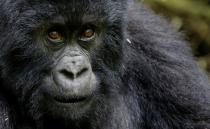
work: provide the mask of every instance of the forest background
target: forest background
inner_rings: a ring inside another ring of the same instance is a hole
[[[192,46],[193,52],[199,65],[204,69],[210,73],[210,0],[138,0],[143,3],[144,3],[152,9],[156,13],[162,15],[168,19],[177,30],[181,32],[186,40],[189,41],[190,45]]]

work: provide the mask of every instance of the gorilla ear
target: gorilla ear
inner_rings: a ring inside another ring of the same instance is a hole
[[[129,0],[127,0],[111,0],[114,2],[125,2]]]
[[[120,9],[126,10],[127,8],[128,2],[134,1],[132,0],[110,0],[113,2],[118,4],[116,5],[120,7]]]
[[[111,1],[120,3],[125,4],[129,1],[134,1],[132,0],[113,0]]]
[[[2,63],[1,62],[3,61],[0,61],[0,79],[2,75]]]

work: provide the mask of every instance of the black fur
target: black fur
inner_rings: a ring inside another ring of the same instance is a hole
[[[0,129],[96,129],[210,129],[210,86],[206,75],[199,70],[188,46],[165,20],[160,17],[155,15],[142,6],[130,0],[73,0],[69,1],[65,0],[0,0],[0,91]],[[50,56],[40,48],[34,35],[37,32],[56,14],[61,14],[68,17],[72,21],[67,25],[73,28],[80,25],[82,14],[88,14],[92,15],[99,20],[104,20],[105,32],[102,36],[103,41],[99,47],[94,48],[91,52],[92,68],[99,82],[98,90],[93,99],[94,103],[86,113],[80,118],[76,119],[68,118],[68,112],[66,112],[66,118],[55,118],[56,111],[49,113],[42,92],[44,86],[43,79],[48,72],[52,69]]]

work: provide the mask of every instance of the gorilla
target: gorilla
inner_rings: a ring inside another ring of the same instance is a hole
[[[164,18],[157,16],[149,10],[143,5],[134,0],[0,0],[0,7],[0,123],[0,129],[210,129],[210,87],[207,76],[198,67],[189,47],[180,34],[175,31]]]

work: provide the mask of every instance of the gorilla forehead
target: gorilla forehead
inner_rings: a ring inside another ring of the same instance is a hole
[[[121,17],[121,15],[124,9],[122,5],[124,5],[125,7],[124,1],[110,0],[21,0],[20,7],[21,13],[22,14],[17,17],[23,16],[22,19],[27,19],[27,20],[31,18],[30,22],[35,20],[38,21],[45,18],[45,19],[50,20],[58,16],[62,16],[66,23],[67,22],[71,21],[70,22],[80,23],[84,21],[87,22],[91,19],[92,20],[99,20],[107,18],[107,19],[111,21],[115,21],[118,17]],[[25,4],[27,6],[21,6]],[[22,23],[24,23],[23,20]]]
[[[68,0],[70,1],[64,0],[32,0],[28,1],[25,1],[23,2],[31,5],[29,6],[36,10],[40,10],[41,9],[44,13],[45,11],[49,12],[49,10],[51,11],[55,11],[63,14],[71,16],[72,15],[78,14],[91,13],[91,12],[98,13],[104,10],[104,8],[109,2],[102,1],[98,1],[80,0]],[[28,5],[27,8],[29,7]],[[42,11],[38,11],[40,12]]]
[[[50,6],[50,5],[55,8],[61,12],[69,14],[80,13],[87,13],[91,12],[98,13],[102,12],[106,10],[107,12],[110,8],[111,9],[113,10],[113,6],[114,6],[116,10],[121,10],[119,9],[123,6],[120,5],[123,3],[123,0],[122,1],[104,0],[31,0],[27,1],[24,1],[31,4],[31,6],[35,6],[39,5],[42,6],[46,5]]]

